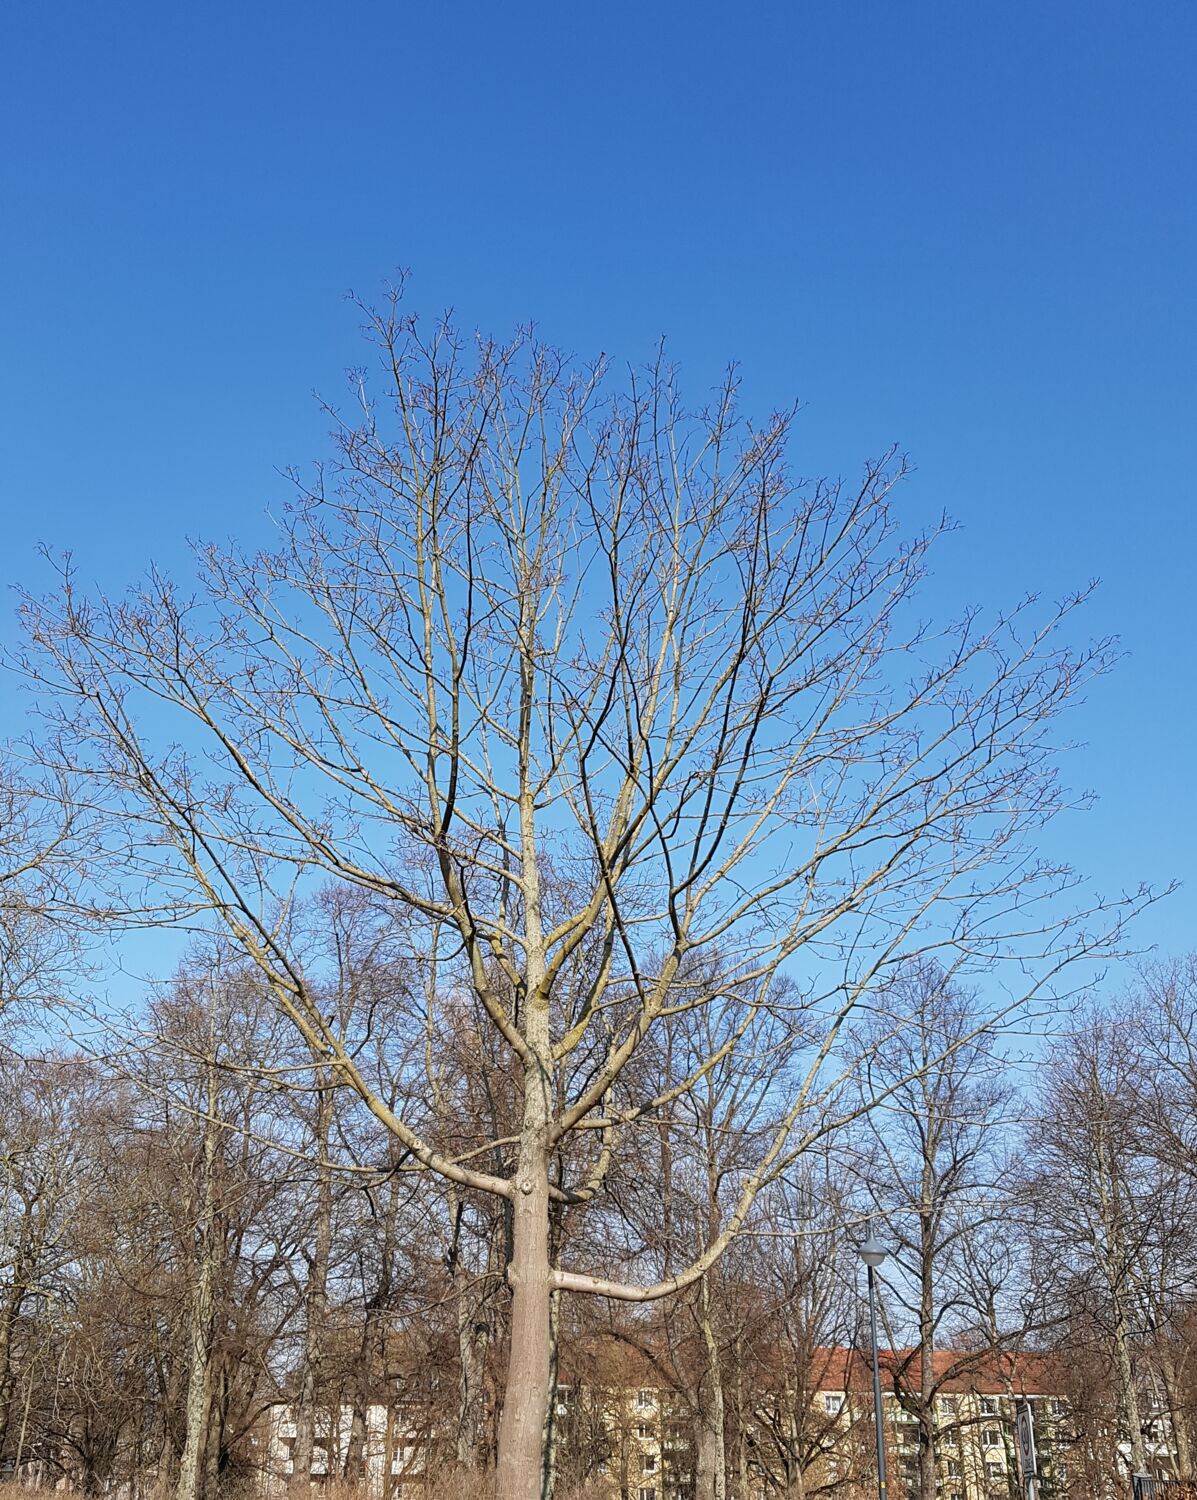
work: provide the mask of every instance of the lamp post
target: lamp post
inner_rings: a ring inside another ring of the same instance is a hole
[[[878,1328],[875,1283],[875,1271],[886,1259],[886,1253],[871,1233],[858,1251],[866,1266],[870,1315],[871,1344],[878,1486],[878,1500],[887,1500],[885,1442],[879,1362]]]

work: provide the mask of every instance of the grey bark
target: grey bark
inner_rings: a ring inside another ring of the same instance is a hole
[[[317,1404],[322,1394],[320,1376],[327,1321],[327,1293],[332,1234],[332,1177],[328,1151],[333,1109],[333,1092],[325,1069],[317,1066],[314,1071],[314,1086],[317,1092],[314,1149],[316,1157],[316,1202],[313,1223],[313,1244],[306,1291],[306,1317],[301,1384],[296,1419],[296,1434],[292,1480],[303,1489],[309,1484],[313,1460]]]
[[[544,1455],[542,1489],[542,1500],[552,1500],[556,1483],[559,1440],[559,1425],[557,1421],[557,1396],[559,1369],[559,1337],[560,1293],[555,1291],[550,1296],[550,1349],[549,1400],[544,1443]]]
[[[1180,1383],[1174,1361],[1168,1356],[1159,1361],[1168,1404],[1170,1420],[1176,1456],[1176,1472],[1179,1479],[1187,1482],[1193,1478],[1192,1447],[1188,1419],[1180,1389]]]
[[[1128,1322],[1121,1292],[1115,1287],[1114,1296],[1113,1344],[1120,1405],[1130,1446],[1133,1471],[1137,1473],[1147,1472],[1147,1460],[1142,1431],[1142,1420],[1135,1377]]]
[[[519,807],[525,939],[524,989],[526,1058],[523,1085],[523,1113],[512,1204],[512,1253],[507,1275],[512,1292],[509,1361],[499,1428],[496,1500],[540,1500],[543,1481],[543,1450],[549,1412],[552,1361],[549,1161],[552,1090],[552,1045],[539,874],[535,842],[534,795],[530,786],[530,767],[526,761],[521,766]],[[528,649],[522,666],[524,702],[531,703],[534,652]]]
[[[484,1290],[460,1268],[455,1277],[459,1284],[457,1296],[457,1338],[459,1362],[458,1424],[456,1452],[458,1465],[473,1466],[479,1462],[483,1447],[485,1423],[485,1380],[486,1356],[490,1341],[489,1328],[483,1303]]]
[[[727,1500],[727,1475],[725,1434],[725,1399],[720,1351],[712,1323],[710,1277],[701,1278],[698,1302],[698,1321],[704,1349],[706,1369],[698,1391],[697,1414],[695,1500]]]
[[[205,1101],[206,1116],[200,1158],[201,1169],[199,1214],[196,1230],[196,1263],[189,1315],[189,1370],[185,1406],[186,1433],[175,1491],[176,1500],[200,1500],[202,1465],[211,1407],[212,1350],[214,1326],[218,1229],[217,1218],[217,1165],[219,1152],[215,1064],[209,1060]]]

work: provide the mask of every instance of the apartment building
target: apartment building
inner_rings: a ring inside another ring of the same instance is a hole
[[[1017,1403],[1028,1402],[1033,1412],[1039,1459],[1040,1490],[1045,1500],[1065,1494],[1067,1481],[1068,1403],[1051,1392],[1047,1368],[1033,1357],[992,1359],[976,1363],[962,1362],[958,1351],[935,1351],[932,1373],[935,1390],[929,1414],[937,1493],[945,1500],[1009,1500],[1020,1493],[1015,1421]],[[889,1491],[894,1500],[905,1500],[920,1493],[920,1456],[927,1437],[927,1422],[919,1419],[922,1407],[914,1388],[912,1363],[908,1351],[883,1351],[881,1359]],[[847,1428],[872,1430],[872,1374],[868,1359],[856,1350],[826,1351],[819,1398],[826,1411],[839,1410],[841,1426],[827,1435],[828,1450],[834,1454]],[[865,1468],[872,1475],[876,1461],[870,1452]]]
[[[699,1459],[693,1399],[678,1384],[666,1380],[654,1359],[622,1348],[616,1358],[573,1358],[565,1363],[554,1414],[555,1456],[562,1489],[584,1484],[617,1500],[693,1500]],[[872,1494],[875,1481],[871,1372],[867,1358],[853,1349],[816,1350],[801,1380],[779,1377],[730,1418],[729,1487],[744,1500],[762,1500],[788,1491],[854,1500]],[[1042,1500],[1066,1500],[1070,1490],[1070,1451],[1074,1441],[1068,1401],[1051,1393],[1047,1369],[1034,1359],[996,1361],[954,1379],[943,1374],[958,1356],[943,1353],[932,1419],[937,1493],[943,1500],[1017,1500],[1020,1490],[1015,1442],[1015,1403],[1026,1400],[1034,1410]],[[415,1412],[377,1402],[356,1418],[348,1406],[318,1417],[311,1480],[317,1484],[342,1475],[365,1479],[369,1493],[381,1500],[420,1489],[451,1446],[447,1435],[428,1430]],[[921,1435],[919,1420],[902,1394],[902,1351],[882,1355],[888,1477],[891,1500],[915,1500],[919,1492]],[[292,1483],[296,1429],[289,1406],[271,1408],[260,1464],[266,1494],[282,1494]]]
[[[319,1487],[345,1475],[364,1482],[369,1495],[381,1500],[424,1485],[428,1471],[428,1435],[403,1407],[374,1402],[357,1415],[350,1404],[316,1413],[310,1482]],[[298,1430],[292,1406],[280,1403],[270,1407],[264,1433],[259,1438],[258,1469],[262,1493],[277,1496],[290,1490],[295,1474],[295,1452]]]

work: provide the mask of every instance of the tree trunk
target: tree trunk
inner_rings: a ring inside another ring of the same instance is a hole
[[[749,1462],[748,1437],[750,1418],[745,1396],[743,1350],[737,1337],[736,1350],[735,1406],[736,1411],[737,1443],[738,1500],[749,1500]]]
[[[29,1422],[36,1371],[36,1364],[33,1364],[26,1375],[22,1417],[18,1435],[14,1463],[14,1475],[19,1478],[22,1464]]]
[[[12,1349],[14,1331],[26,1300],[31,1280],[36,1277],[42,1238],[35,1220],[35,1204],[33,1198],[27,1198],[23,1207],[17,1239],[17,1250],[12,1269],[12,1281],[0,1319],[0,1456],[4,1455],[7,1448],[14,1388]]]
[[[201,1458],[203,1453],[211,1401],[210,1378],[210,1337],[212,1302],[212,1289],[209,1265],[206,1260],[200,1270],[200,1278],[195,1291],[190,1322],[191,1359],[185,1407],[186,1436],[176,1487],[176,1500],[199,1500],[201,1488]]]
[[[919,1413],[919,1484],[921,1500],[936,1500],[937,1486],[936,1456],[934,1442],[932,1410],[927,1406],[923,1406]]]
[[[332,1180],[328,1157],[328,1144],[332,1121],[333,1095],[323,1068],[317,1066],[314,1071],[314,1084],[317,1094],[314,1149],[317,1162],[317,1187],[313,1234],[313,1252],[309,1267],[302,1375],[297,1415],[292,1481],[304,1490],[310,1483],[314,1448],[317,1404],[322,1395],[320,1371],[327,1318],[327,1292],[332,1230]],[[332,1454],[330,1446],[328,1463],[331,1470]]]
[[[1161,1371],[1167,1399],[1176,1457],[1176,1477],[1183,1481],[1191,1481],[1193,1477],[1192,1449],[1188,1419],[1174,1362],[1169,1356],[1161,1360]]]
[[[344,1459],[341,1469],[342,1478],[352,1483],[365,1477],[368,1407],[361,1397],[360,1384],[354,1400]]]
[[[164,1500],[174,1492],[177,1484],[178,1466],[186,1436],[185,1414],[180,1422],[180,1408],[186,1406],[182,1389],[185,1373],[180,1369],[181,1361],[170,1359],[163,1364],[159,1360],[157,1386],[152,1399],[152,1408],[155,1412],[159,1437],[158,1456],[154,1470],[152,1489],[157,1500]]]
[[[506,1273],[512,1290],[509,1359],[498,1438],[496,1500],[540,1500],[550,1395],[552,1347],[551,1316],[550,1209],[548,1165],[552,1090],[552,1047],[535,835],[535,796],[531,786],[531,762],[526,741],[521,741],[521,788],[519,802],[525,957],[524,1036],[526,1046],[522,1127],[512,1201],[512,1256]],[[535,657],[529,633],[522,673],[524,703],[530,703]]]
[[[7,1444],[14,1385],[11,1354],[13,1333],[25,1296],[24,1286],[19,1283],[20,1271],[19,1266],[14,1272],[14,1284],[0,1316],[0,1457],[4,1454]]]
[[[513,1254],[507,1273],[512,1292],[510,1345],[506,1385],[499,1427],[496,1500],[541,1500],[542,1460],[549,1406],[551,1352],[549,1234],[549,1191],[544,1126],[525,1132],[520,1151],[513,1209]],[[529,1091],[540,1092],[530,1080]]]
[[[489,1345],[489,1329],[484,1310],[485,1286],[459,1263],[454,1267],[454,1278],[458,1284],[456,1300],[459,1368],[458,1417],[456,1455],[458,1464],[467,1467],[477,1466],[484,1446],[486,1356]]]
[[[196,1237],[198,1261],[189,1317],[190,1362],[185,1407],[185,1439],[176,1488],[176,1500],[199,1500],[206,1438],[211,1406],[212,1348],[215,1311],[216,1225],[216,1180],[217,1142],[215,1069],[210,1066],[206,1102],[207,1113],[201,1155],[200,1210]]]
[[[726,1500],[726,1460],[723,1423],[724,1415],[723,1390],[716,1371],[709,1371],[700,1387],[696,1442],[695,1500]]]
[[[935,1206],[937,1195],[936,1160],[940,1131],[936,1128],[928,1134],[924,1157],[920,1201],[920,1232],[919,1373],[919,1397],[917,1409],[919,1432],[919,1480],[920,1500],[937,1500],[936,1435],[934,1421],[935,1393],[934,1356],[937,1255]]]
[[[205,1454],[203,1492],[205,1500],[216,1500],[219,1490],[225,1421],[228,1399],[227,1377],[221,1376],[218,1381],[220,1388],[219,1398],[210,1401],[205,1442]]]
[[[356,1373],[353,1415],[343,1474],[346,1479],[369,1478],[371,1457],[370,1405],[379,1398],[385,1399],[385,1379],[388,1321],[393,1299],[393,1263],[399,1195],[399,1179],[392,1170],[385,1195],[379,1250],[378,1280],[364,1310]]]
[[[801,1455],[795,1451],[787,1455],[786,1474],[788,1482],[788,1493],[792,1500],[806,1500],[806,1491],[805,1470]],[[797,1442],[793,1447],[797,1450]],[[745,1496],[740,1500],[746,1500]]]
[[[1114,1349],[1121,1407],[1130,1445],[1133,1472],[1147,1473],[1147,1458],[1143,1440],[1141,1416],[1131,1354],[1127,1322],[1120,1295],[1115,1293]]]
[[[559,1370],[559,1336],[560,1292],[554,1290],[550,1295],[550,1351],[549,1398],[546,1425],[542,1487],[542,1500],[552,1500],[556,1481],[558,1450],[557,1393]]]
[[[698,1319],[706,1356],[706,1370],[698,1389],[697,1418],[695,1495],[697,1500],[726,1500],[725,1404],[720,1354],[711,1319],[709,1276],[701,1277],[698,1310]]]

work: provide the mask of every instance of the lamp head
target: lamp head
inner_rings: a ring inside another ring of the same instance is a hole
[[[858,1253],[868,1267],[877,1268],[885,1261],[887,1252],[871,1234],[859,1248]]]

